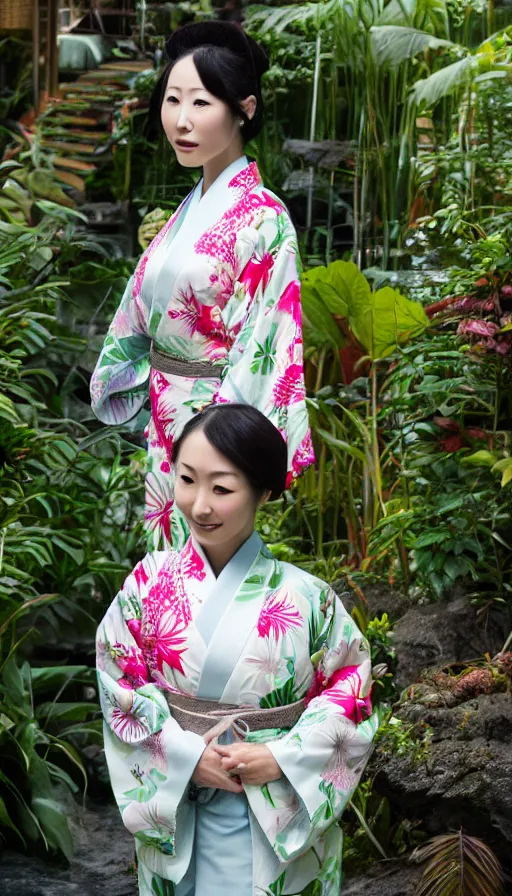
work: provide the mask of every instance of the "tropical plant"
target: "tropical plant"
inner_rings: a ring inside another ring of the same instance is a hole
[[[442,835],[431,839],[427,844],[416,849],[410,860],[417,862],[428,862],[417,890],[417,896],[504,896],[504,878],[501,866],[494,853],[483,841],[465,834],[461,829],[458,833]]]
[[[302,279],[302,293],[307,374],[316,391],[309,404],[318,457],[318,470],[305,476],[298,492],[306,507],[315,507],[317,515],[314,542],[318,557],[323,553],[327,497],[332,503],[334,516],[329,541],[336,542],[342,534],[337,517],[343,513],[347,565],[368,570],[371,559],[368,553],[368,536],[381,517],[387,514],[384,495],[383,470],[389,463],[389,453],[382,443],[378,425],[378,411],[381,385],[388,358],[398,347],[410,341],[425,329],[429,321],[422,307],[389,287],[372,292],[368,282],[353,263],[338,261],[327,267],[318,267],[306,272]],[[338,389],[321,386],[323,382],[335,382],[342,378],[345,385]]]
[[[93,637],[98,616],[119,586],[120,580],[132,565],[140,530],[135,524],[140,515],[141,481],[136,451],[113,434],[99,441],[90,426],[91,412],[79,395],[87,380],[82,365],[86,350],[85,334],[94,327],[94,314],[87,305],[87,297],[101,308],[109,294],[118,294],[126,281],[115,262],[102,266],[104,251],[83,234],[77,237],[76,222],[82,219],[71,209],[39,197],[23,186],[26,206],[19,221],[9,208],[10,221],[0,221],[0,625],[0,826],[3,837],[17,837],[25,847],[40,838],[48,849],[59,849],[69,858],[71,839],[56,783],[76,793],[86,774],[79,750],[100,736],[89,655],[93,656]],[[0,208],[5,208],[5,186],[26,170],[12,162],[0,169],[5,185],[0,192]],[[76,650],[77,631],[85,663],[67,665]],[[49,658],[58,664],[48,668]]]

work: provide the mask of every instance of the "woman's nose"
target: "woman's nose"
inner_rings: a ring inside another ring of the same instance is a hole
[[[180,111],[177,123],[178,128],[184,129],[186,130],[190,130],[190,123],[187,110],[185,105],[181,105]]]
[[[206,517],[210,515],[212,510],[211,505],[208,494],[201,490],[197,495],[194,504],[194,516],[197,518],[202,517]]]

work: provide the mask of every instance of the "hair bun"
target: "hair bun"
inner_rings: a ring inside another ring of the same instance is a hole
[[[268,71],[270,63],[266,51],[251,37],[244,33],[244,36],[248,46],[256,74],[259,79]]]
[[[246,58],[253,68],[258,81],[269,68],[269,61],[266,53],[254,39],[250,37],[239,27],[231,22],[209,21],[193,23],[177,29],[166,42],[166,50],[169,60],[173,62],[199,47],[209,45],[228,49],[237,55]]]

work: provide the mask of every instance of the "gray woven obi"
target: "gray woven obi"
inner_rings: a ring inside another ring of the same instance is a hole
[[[166,692],[167,701],[174,717],[182,729],[204,736],[208,733],[213,734],[214,730],[219,734],[226,732],[230,729],[236,740],[244,740],[251,731],[276,728],[291,728],[299,719],[305,708],[305,699],[287,705],[264,709],[247,705],[230,704],[198,698],[188,695]]]
[[[156,348],[152,341],[150,349],[150,364],[152,368],[165,374],[183,377],[188,377],[196,379],[221,378],[222,365],[206,362],[178,359]]]

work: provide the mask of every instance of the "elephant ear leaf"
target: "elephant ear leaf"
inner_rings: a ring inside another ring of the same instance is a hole
[[[490,848],[479,839],[466,835],[461,831],[457,833],[438,836],[430,840],[426,845],[416,849],[410,859],[416,862],[427,862],[415,896],[418,896],[459,896],[504,896],[504,876],[500,863]]]

